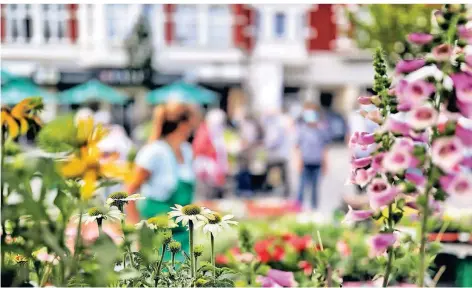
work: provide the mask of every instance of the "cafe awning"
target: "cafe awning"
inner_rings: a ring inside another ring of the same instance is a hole
[[[51,103],[56,102],[56,97],[52,94],[41,88],[29,80],[27,79],[15,78],[9,81],[5,84],[1,86],[1,104],[12,105],[18,103],[22,100],[26,98],[33,97],[41,97],[45,103]]]
[[[89,81],[85,83],[64,91],[59,95],[60,102],[64,104],[78,104],[93,101],[106,102],[114,104],[123,104],[127,101],[127,96],[117,91],[111,87],[104,84],[99,81],[94,79]]]
[[[179,101],[188,103],[207,104],[211,104],[217,101],[217,94],[212,91],[199,86],[179,81],[161,88],[159,88],[149,92],[146,99],[150,103],[155,104],[159,104],[171,101]]]

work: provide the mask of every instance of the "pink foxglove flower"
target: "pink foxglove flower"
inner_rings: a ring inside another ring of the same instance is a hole
[[[405,136],[409,135],[410,129],[409,125],[405,122],[403,122],[396,120],[393,118],[388,118],[388,120],[386,122],[386,129],[391,132],[397,135],[400,135]]]
[[[367,169],[361,168],[360,169],[356,169],[353,173],[354,173],[354,177],[352,183],[360,186],[363,187],[367,185],[375,175],[377,173],[371,168]]]
[[[410,43],[419,44],[417,45],[422,45],[430,43],[433,39],[433,37],[431,34],[423,33],[410,33],[407,38]]]
[[[446,172],[452,172],[456,167],[463,159],[463,146],[460,140],[456,137],[442,137],[437,139],[433,142],[432,147],[431,158],[433,163]]]
[[[375,142],[375,138],[373,133],[361,132],[357,132],[357,131],[352,134],[352,135],[350,139],[350,147],[352,148],[356,145],[357,145],[362,149],[366,150],[370,144],[376,143]]]
[[[50,264],[57,265],[59,262],[59,257],[52,254],[48,254],[47,251],[43,250],[39,252],[38,252],[36,256],[37,260],[38,260],[41,262],[52,263]]]
[[[401,104],[405,105],[416,106],[423,104],[425,100],[427,100],[431,94],[435,92],[435,88],[433,84],[430,83],[423,80],[419,80],[409,83],[403,80],[398,83],[397,94],[399,102],[399,106]]]
[[[353,210],[351,206],[347,206],[349,207],[349,210],[345,216],[345,217],[342,222],[345,223],[350,224],[355,222],[362,221],[368,219],[373,215],[373,211],[367,210]]]
[[[424,59],[415,59],[411,60],[401,60],[396,66],[396,72],[399,73],[409,73],[415,71],[420,68],[424,66],[426,62],[425,61]]]
[[[424,175],[419,173],[407,172],[405,174],[405,179],[410,182],[416,185],[417,186],[424,186],[426,182],[426,179]]]
[[[367,119],[371,120],[373,122],[378,124],[382,124],[383,120],[379,110],[377,109],[369,111],[362,110],[361,109],[360,114]]]
[[[472,156],[466,156],[461,162],[460,164],[466,168],[471,169],[472,169]]]
[[[433,48],[432,53],[433,57],[438,61],[444,62],[442,61],[448,61],[452,55],[452,53],[453,49],[452,49],[451,45],[447,44],[442,44]]]
[[[395,244],[397,237],[394,233],[380,233],[382,234],[375,235],[371,237],[368,239],[369,249],[369,256],[372,257],[379,256],[386,252],[387,249]]]
[[[258,277],[257,275],[256,282],[258,283],[264,288],[275,288],[284,287],[279,285],[272,279],[272,278],[264,276],[259,275]]]
[[[460,139],[463,145],[470,148],[471,146],[472,148],[472,129],[465,128],[461,123],[457,123],[455,132],[455,136],[459,139]]]
[[[440,182],[441,186],[449,195],[462,197],[463,196],[468,197],[472,197],[472,173],[467,173],[459,173],[455,175],[448,175],[440,177]]]
[[[383,164],[383,160],[385,156],[385,152],[381,152],[373,156],[372,162],[371,165],[372,169],[376,172],[382,172],[384,171]]]
[[[392,149],[391,151],[387,152],[383,160],[383,166],[385,170],[395,174],[398,174],[403,172],[417,163],[417,161],[414,161],[414,157],[410,153],[410,152],[405,149]]]
[[[358,103],[361,105],[368,105],[372,104],[371,101],[371,96],[362,96],[358,97]]]
[[[466,73],[457,73],[452,75],[451,75],[454,85],[456,88],[456,97],[459,102],[467,104],[472,104],[472,75],[470,75]]]
[[[370,205],[373,210],[377,211],[382,207],[387,205],[393,202],[398,193],[398,189],[396,187],[392,187],[385,179],[381,178],[374,178],[368,186],[367,185],[367,190],[369,198]]]
[[[408,122],[411,128],[415,130],[423,130],[434,125],[437,121],[438,117],[438,113],[434,107],[429,103],[425,103],[424,105],[416,107],[409,111],[407,115]]]
[[[371,161],[372,161],[372,157],[370,156],[366,156],[368,157],[358,158],[352,158],[351,163],[353,168],[363,168],[369,165],[370,165]]]
[[[472,44],[472,28],[469,28],[464,25],[462,25],[458,27],[458,31],[459,35],[460,38],[465,40],[469,43],[467,44]]]

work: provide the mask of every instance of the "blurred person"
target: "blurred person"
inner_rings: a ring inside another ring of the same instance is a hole
[[[193,203],[195,178],[193,167],[193,156],[192,147],[187,141],[192,132],[194,115],[191,115],[192,111],[187,104],[173,102],[157,107],[154,114],[153,129],[149,143],[139,150],[135,160],[135,172],[134,179],[126,189],[129,195],[139,192],[147,199],[141,200],[136,204],[130,203],[127,208],[128,222],[136,223],[141,219],[146,219],[158,215],[166,215],[176,203],[183,206]],[[188,237],[183,226],[174,229],[174,239],[181,242],[183,246],[188,245]]]
[[[288,174],[288,163],[290,158],[291,146],[291,134],[289,128],[290,120],[288,116],[280,111],[274,110],[275,111],[270,111],[263,117],[262,121],[265,133],[264,134],[264,145],[268,152],[267,176],[269,180],[270,176],[275,171],[279,171],[278,175],[280,179],[273,179],[281,182],[279,186],[283,186],[283,192],[286,197],[290,194],[290,186]],[[275,181],[266,181],[270,183]],[[273,183],[270,184],[272,187]]]
[[[226,118],[225,113],[220,109],[213,109],[208,112],[204,122],[203,121],[195,134],[195,138],[192,146],[194,150],[195,160],[194,165],[198,179],[202,181],[205,186],[212,188],[215,193],[217,198],[223,198],[224,188],[226,181],[226,176],[228,172],[228,157],[224,139],[224,133]]]
[[[302,115],[303,121],[298,125],[297,138],[297,142],[299,153],[301,160],[300,171],[301,169],[300,186],[297,199],[300,205],[302,205],[306,186],[310,187],[311,191],[311,208],[316,209],[318,202],[318,185],[320,176],[320,172],[324,174],[327,170],[327,144],[331,142],[330,134],[328,130],[328,126],[325,122],[318,106],[312,103],[305,103]]]

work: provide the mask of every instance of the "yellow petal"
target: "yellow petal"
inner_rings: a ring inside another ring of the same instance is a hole
[[[30,104],[31,100],[30,98],[25,98],[27,99],[24,99],[13,107],[11,111],[11,115],[15,118],[18,119],[23,118],[26,111],[26,110],[30,108]]]
[[[19,134],[19,126],[17,122],[16,122],[12,116],[7,113],[4,113],[2,110],[2,119],[7,123],[9,138],[16,138]]]
[[[81,188],[81,198],[82,200],[86,200],[90,199],[93,195],[95,191],[97,178],[97,175],[95,170],[87,170],[85,173],[83,178],[84,184]]]
[[[96,126],[91,133],[89,138],[88,141],[89,144],[94,145],[101,141],[109,132],[108,129],[105,128],[100,124]]]
[[[107,161],[100,164],[100,173],[106,178],[114,178],[122,180],[124,180],[126,174],[127,174],[128,170],[127,166],[125,164],[121,164],[117,163],[114,161]]]
[[[74,155],[69,161],[61,166],[61,172],[63,176],[68,178],[77,177],[84,174],[86,167],[86,163],[82,159],[78,158]]]
[[[29,126],[27,120],[24,118],[19,118],[20,124],[20,131],[21,129],[20,133],[23,135],[27,133]]]
[[[91,135],[92,132],[94,127],[94,122],[92,117],[88,117],[84,118],[78,119],[77,124],[77,138],[80,144],[81,143],[85,143]]]

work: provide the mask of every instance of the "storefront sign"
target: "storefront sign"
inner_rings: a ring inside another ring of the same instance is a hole
[[[150,70],[136,69],[128,69],[112,68],[108,69],[107,68],[103,69],[99,69],[95,70],[96,78],[103,83],[108,85],[119,86],[138,86],[145,85],[150,79],[152,74]]]

